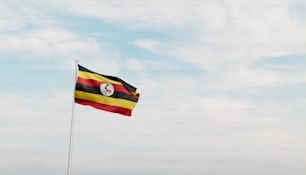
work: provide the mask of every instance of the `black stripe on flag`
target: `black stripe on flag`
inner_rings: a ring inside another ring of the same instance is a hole
[[[131,85],[120,78],[113,76],[106,75],[100,74],[96,72],[90,70],[80,65],[78,65],[79,69],[79,71],[83,71],[92,73],[97,74],[104,77],[112,80],[115,81],[122,83],[124,87],[130,91],[135,92],[136,92],[137,88]]]
[[[87,86],[83,84],[77,83],[76,84],[76,90],[83,91],[96,94],[102,95],[101,90],[100,92],[100,88]],[[115,91],[114,94],[113,94],[110,96],[109,97],[115,98],[128,100],[133,102],[137,102],[138,100],[138,99],[130,95],[123,92],[121,92]]]

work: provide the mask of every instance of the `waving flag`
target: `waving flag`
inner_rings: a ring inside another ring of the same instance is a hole
[[[117,77],[105,75],[100,74],[90,70],[78,64],[77,80],[75,90],[75,102],[82,105],[88,105],[98,109],[107,111],[117,113],[128,116],[131,116],[132,111],[136,105],[138,101],[139,97],[139,93],[136,92],[136,88],[121,79]]]

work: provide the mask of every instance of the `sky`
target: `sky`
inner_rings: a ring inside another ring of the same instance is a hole
[[[75,68],[75,60],[85,67],[103,74],[117,76],[138,88],[141,97],[131,118],[76,104],[75,111],[72,157],[72,175],[90,174],[95,175],[167,175],[302,175],[306,174],[306,66],[306,0],[156,0],[152,1],[130,0],[41,0],[1,0],[0,5],[0,134],[0,175],[65,175],[67,170],[69,134],[73,100]]]

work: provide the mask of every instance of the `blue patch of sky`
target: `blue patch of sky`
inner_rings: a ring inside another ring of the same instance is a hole
[[[23,31],[25,31],[36,30],[41,28],[41,26],[39,26],[33,23],[26,23],[23,27]]]
[[[144,67],[143,68],[142,73],[144,74],[143,76],[147,77],[147,78],[159,76],[163,77],[167,77],[188,76],[192,76],[192,78],[196,78],[196,76],[200,76],[206,73],[205,72],[201,67],[191,64],[185,62],[171,57],[151,55],[151,57],[146,59],[151,59],[150,61],[146,62],[147,60],[143,61],[142,58],[135,58],[140,62],[142,62]],[[132,70],[123,66],[121,72],[133,76],[137,76],[137,71],[135,72]]]
[[[305,65],[306,63],[306,55],[304,54],[300,54],[298,55],[289,55],[274,57],[270,57],[261,59],[253,63],[250,68],[255,69],[259,68],[275,70],[287,72],[285,71],[306,71]]]
[[[150,72],[154,74],[175,74],[179,75],[184,74],[188,74],[201,73],[202,71],[200,68],[195,66],[171,57],[167,57],[158,53],[153,53],[146,50],[133,45],[133,42],[140,39],[156,40],[160,42],[167,42],[184,40],[188,38],[184,32],[177,29],[176,32],[170,31],[155,30],[145,29],[136,29],[130,28],[122,24],[114,24],[105,22],[95,17],[84,17],[69,15],[65,15],[60,18],[64,21],[69,21],[69,23],[62,24],[67,30],[76,32],[82,37],[94,37],[98,41],[102,42],[107,43],[114,52],[119,53],[122,60],[132,58],[142,60],[153,60],[157,62],[161,62],[167,65],[171,65],[172,69],[165,69],[150,67],[146,67],[145,69]],[[124,72],[128,71],[128,69],[125,69]]]
[[[148,66],[145,69],[153,75],[189,75],[202,73],[201,69],[174,58],[162,56],[161,54],[149,52],[133,45],[132,42],[139,39],[149,39],[168,42],[167,41],[181,39],[178,37],[184,35],[175,35],[171,32],[165,32],[156,30],[140,29],[131,29],[126,27],[122,24],[117,25],[104,22],[101,20],[94,17],[83,17],[68,15],[64,15],[62,16],[58,16],[63,23],[59,26],[69,31],[73,31],[83,37],[95,38],[98,41],[108,43],[114,52],[119,52],[122,59],[133,58],[143,60],[152,60],[163,63],[165,65],[169,65],[173,68],[169,69],[165,66],[165,69],[157,68]],[[43,94],[45,90],[60,89],[71,88],[73,73],[72,71],[35,69],[34,68],[56,66],[60,65],[56,60],[46,59],[20,59],[20,53],[1,54],[6,58],[1,58],[2,65],[4,65],[1,71],[2,84],[0,87],[1,92],[9,92],[20,93],[29,91]],[[38,29],[42,27],[31,23],[28,23],[23,26],[24,31],[30,31]],[[134,74],[127,69],[121,71],[127,71],[128,74]],[[5,31],[10,33],[19,32],[17,31]],[[65,21],[70,21],[66,23],[64,23]]]
[[[69,23],[62,23],[62,27],[70,31],[73,31],[85,37],[94,37],[98,40],[104,42],[112,43],[114,47],[119,48],[123,47],[130,44],[133,40],[147,38],[156,39],[160,41],[166,41],[174,38],[168,33],[161,31],[141,29],[129,29],[126,25],[122,24],[118,24],[108,23],[101,20],[95,17],[85,17],[66,15],[61,18],[62,22],[69,21]]]
[[[121,41],[138,39],[141,38],[152,38],[157,39],[163,41],[167,41],[175,39],[175,40],[180,39],[188,39],[190,35],[189,33],[187,37],[184,33],[185,29],[175,28],[171,28],[171,30],[168,28],[143,28],[142,27],[136,28],[131,28],[128,24],[120,23],[110,23],[102,20],[102,19],[95,17],[88,17],[65,14],[66,15],[60,16],[60,20],[63,21],[62,26],[70,31],[74,31],[80,34],[87,35],[87,36],[96,35],[101,37],[106,40],[112,42],[114,39],[117,43],[117,40]],[[68,20],[70,22],[64,22]]]
[[[69,71],[62,69],[56,69],[56,71],[53,69],[43,69],[45,68],[49,68],[53,66],[55,68],[59,65],[57,61],[49,59],[40,59],[42,60],[35,59],[31,60],[25,59],[21,59],[13,58],[8,56],[5,58],[1,59],[2,69],[1,67],[0,73],[2,84],[1,82],[0,90],[1,92],[18,93],[31,93],[32,95],[37,94],[48,94],[48,92],[46,91],[53,92],[57,90],[64,91],[67,89],[72,89],[73,83],[73,79],[74,75],[73,71]]]
[[[156,40],[160,42],[167,42],[180,39],[180,36],[184,35],[177,34],[173,35],[173,31],[150,30],[148,29],[132,29],[123,24],[118,24],[108,23],[101,20],[95,17],[83,17],[68,15],[64,15],[62,21],[69,21],[68,25],[67,23],[62,26],[70,31],[73,31],[84,37],[94,37],[97,41],[104,42],[110,45],[111,49],[119,51],[121,55],[125,58],[130,57],[140,57],[145,58],[148,56],[148,52],[143,49],[139,49],[131,44],[136,40],[143,39]],[[158,56],[158,53],[153,56]]]

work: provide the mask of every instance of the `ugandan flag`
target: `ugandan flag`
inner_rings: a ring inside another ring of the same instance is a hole
[[[117,113],[128,116],[131,116],[131,113],[137,102],[139,98],[139,94],[136,92],[136,88],[121,79],[117,77],[105,75],[100,74],[92,71],[78,64],[78,69],[76,85],[75,90],[75,102],[82,105],[88,105],[98,109],[107,111]]]

